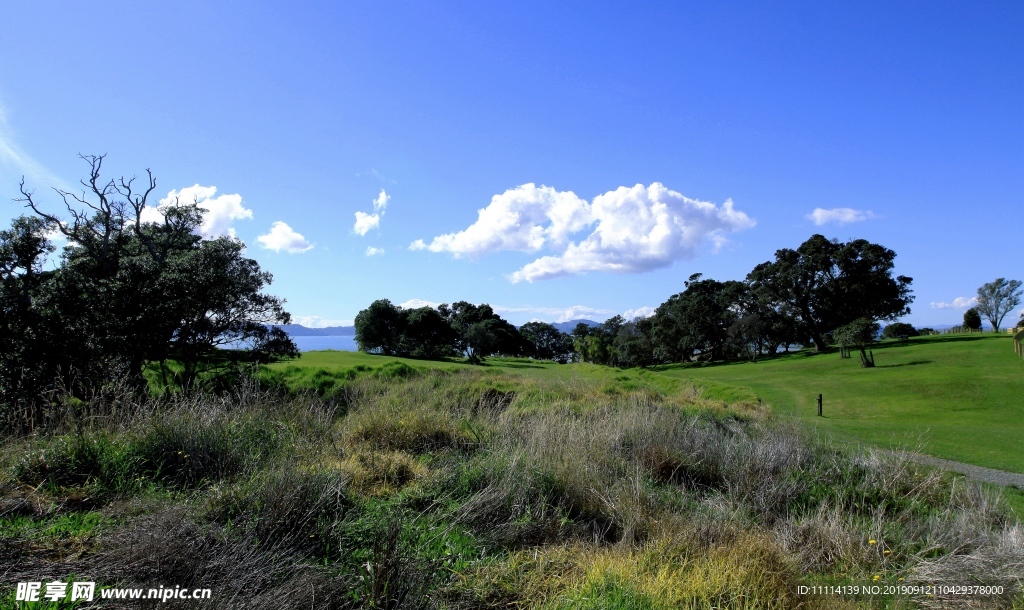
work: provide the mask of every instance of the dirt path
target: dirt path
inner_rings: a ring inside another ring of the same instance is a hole
[[[933,466],[943,469],[960,473],[966,476],[967,478],[1005,486],[1014,486],[1024,490],[1024,474],[1020,474],[1006,471],[977,466],[915,453],[904,454],[912,461],[916,463]]]

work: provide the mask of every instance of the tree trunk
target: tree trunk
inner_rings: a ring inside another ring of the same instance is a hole
[[[816,352],[823,352],[827,350],[827,345],[824,340],[822,335],[820,332],[814,331],[811,336],[813,342],[815,346]]]
[[[865,348],[860,348],[861,362],[861,366],[864,368],[870,368],[875,366],[873,356],[869,358],[869,357]]]

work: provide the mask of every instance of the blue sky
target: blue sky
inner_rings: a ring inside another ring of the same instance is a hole
[[[372,300],[492,303],[512,322],[607,316],[658,306],[696,271],[717,279],[739,279],[781,247],[795,247],[816,231],[838,239],[867,238],[897,251],[897,272],[914,277],[915,304],[906,320],[919,325],[956,323],[979,285],[1001,276],[1024,279],[1024,4],[1018,3],[726,3],[319,3],[34,3],[5,6],[5,31],[0,40],[0,222],[22,213],[14,199],[21,175],[52,210],[60,203],[49,186],[72,187],[85,171],[77,154],[107,154],[107,176],[155,171],[159,196],[200,197],[210,210],[207,233],[237,235],[275,280],[271,289],[300,321],[319,325],[349,321]]]

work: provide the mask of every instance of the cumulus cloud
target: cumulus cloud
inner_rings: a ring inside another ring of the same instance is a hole
[[[637,273],[667,266],[677,260],[695,258],[700,245],[708,239],[720,247],[726,233],[753,227],[755,222],[742,212],[735,210],[732,200],[728,200],[720,207],[712,203],[688,198],[656,182],[648,187],[639,184],[631,188],[623,187],[596,197],[591,206],[591,213],[596,226],[591,234],[579,242],[571,242],[561,255],[541,257],[508,276],[513,283],[546,279],[595,271],[618,273]]]
[[[361,236],[363,236],[372,229],[379,228],[380,222],[380,214],[369,214],[359,211],[355,212],[355,213],[355,223],[353,229],[353,231]]]
[[[557,246],[564,245],[569,234],[583,229],[591,222],[590,205],[571,192],[560,192],[550,187],[529,183],[493,196],[488,207],[478,210],[478,220],[464,230],[435,237],[429,245],[420,240],[413,242],[411,250],[427,249],[433,252],[449,252],[457,257],[468,256],[473,257],[502,250],[537,251],[547,245]]]
[[[277,252],[298,253],[306,252],[315,246],[310,243],[300,234],[295,231],[288,225],[280,220],[272,224],[272,227],[268,234],[258,236],[257,240],[263,248]]]
[[[193,186],[170,191],[167,196],[161,199],[156,207],[148,206],[142,209],[141,220],[145,222],[163,223],[164,217],[164,210],[170,206],[197,204],[204,212],[203,221],[199,229],[200,234],[209,239],[225,236],[236,237],[233,224],[237,220],[252,219],[253,215],[251,210],[244,207],[241,195],[237,194],[216,195],[217,188],[213,186],[206,187],[197,184]]]
[[[440,303],[419,299],[412,299],[397,305],[399,308],[406,309],[418,309],[424,307],[437,308],[440,304]]]
[[[978,301],[976,297],[957,297],[951,302],[931,302],[930,304],[931,308],[938,309],[961,309],[965,310],[977,305]]]
[[[648,306],[644,306],[636,309],[630,309],[623,313],[623,317],[627,320],[633,320],[647,318],[653,316],[656,310],[656,308]]]
[[[384,249],[370,246],[366,248],[365,255],[369,257],[381,255],[385,253]]]
[[[423,239],[412,242],[409,249],[451,253],[457,257],[472,257],[504,250],[537,252],[544,248],[561,253],[540,257],[508,276],[512,282],[532,281],[595,271],[622,273],[643,272],[666,266],[677,260],[695,257],[700,246],[707,240],[719,248],[725,241],[725,234],[753,227],[756,223],[744,213],[735,209],[731,199],[720,205],[688,198],[657,183],[620,188],[598,196],[590,203],[572,193],[530,183],[494,196],[488,206],[478,211],[478,220],[464,230],[435,237],[428,245]],[[585,230],[591,231],[582,240],[572,241],[570,236]]]
[[[371,229],[380,228],[381,217],[384,213],[390,199],[390,196],[386,194],[385,190],[382,188],[378,196],[373,201],[374,214],[370,214],[360,211],[355,212],[355,222],[352,230],[359,235],[364,237]]]
[[[308,328],[323,328],[331,326],[351,326],[355,323],[351,320],[342,320],[324,319],[319,316],[292,316],[293,323],[299,324]]]
[[[873,217],[873,213],[870,210],[866,211],[849,208],[835,208],[829,209],[817,208],[805,217],[819,226],[830,223],[842,224],[846,224],[863,221]]]

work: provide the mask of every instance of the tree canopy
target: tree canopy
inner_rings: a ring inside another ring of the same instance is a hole
[[[859,318],[893,321],[910,311],[909,306],[913,299],[910,289],[912,278],[900,275],[893,278],[895,252],[882,246],[860,239],[844,243],[815,234],[796,249],[779,249],[774,260],[760,264],[747,276],[748,283],[778,306],[785,306],[791,311],[799,332],[810,338],[818,350],[826,349],[826,334]]]
[[[150,172],[140,190],[133,179],[101,180],[103,157],[86,157],[90,170],[81,195],[57,190],[67,210],[67,219],[45,211],[37,197],[22,184],[22,200],[34,214],[14,220],[11,230],[0,233],[0,271],[3,283],[3,359],[0,365],[0,392],[9,398],[15,393],[22,399],[45,390],[60,375],[65,386],[71,378],[82,392],[106,377],[114,364],[126,370],[138,386],[143,386],[142,369],[147,362],[179,361],[185,368],[178,381],[187,387],[194,384],[200,363],[221,346],[241,347],[246,358],[261,359],[297,355],[297,348],[284,332],[272,325],[291,322],[282,299],[262,292],[273,280],[255,261],[244,257],[244,244],[235,238],[203,239],[199,232],[204,212],[195,202],[161,207],[162,222],[145,222],[142,215],[157,184]],[[68,241],[54,270],[43,271],[44,260],[54,249],[46,233],[58,232]],[[35,378],[31,390],[23,382],[27,375]]]
[[[821,351],[834,336],[853,341],[853,330],[877,333],[879,320],[891,321],[909,312],[911,277],[893,276],[895,252],[862,239],[843,243],[815,234],[798,248],[777,250],[775,260],[760,264],[742,281],[720,281],[693,274],[683,284],[684,290],[669,297],[650,317],[628,320],[616,315],[597,325],[579,322],[569,336],[545,322],[530,322],[517,329],[497,315],[490,306],[459,301],[417,314],[433,331],[423,336],[442,337],[431,344],[444,347],[451,336],[453,352],[475,359],[493,354],[529,356],[540,359],[573,360],[620,367],[645,366],[668,362],[711,361],[740,357],[753,360],[794,344],[813,344]],[[442,354],[446,348],[435,348],[406,325],[413,315],[385,301],[377,301],[357,316],[357,338],[362,349],[397,354]],[[914,334],[911,325],[895,323],[886,328],[888,333]],[[449,336],[434,313],[445,321],[451,332]]]
[[[1021,303],[1022,289],[1022,283],[1018,280],[1007,280],[1003,278],[998,278],[992,282],[987,283],[979,288],[977,298],[978,302],[977,307],[978,312],[989,321],[994,330],[998,332],[1002,321],[1006,315]]]
[[[982,327],[982,320],[977,308],[973,307],[966,310],[963,317],[963,327],[972,330],[980,330]]]

